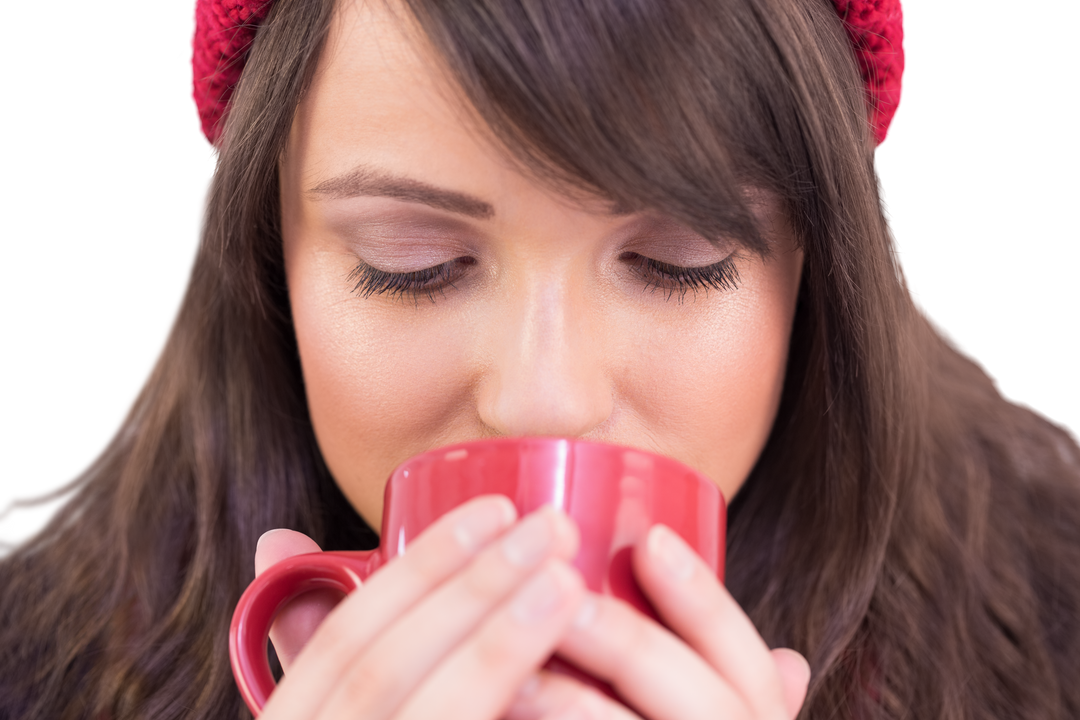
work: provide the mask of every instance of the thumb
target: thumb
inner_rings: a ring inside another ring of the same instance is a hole
[[[285,605],[278,614],[270,631],[270,638],[283,669],[287,672],[289,666],[326,616],[342,598],[342,594],[329,590],[319,590],[306,593]],[[275,529],[264,533],[258,541],[255,557],[255,571],[257,576],[273,565],[292,556],[321,551],[319,547],[312,539],[301,533],[285,529]]]
[[[805,699],[811,674],[809,664],[803,656],[794,650],[783,648],[779,648],[770,651],[780,676],[785,702],[789,718],[796,718]]]

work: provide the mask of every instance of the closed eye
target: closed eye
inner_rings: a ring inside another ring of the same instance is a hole
[[[622,253],[620,257],[643,282],[646,290],[666,292],[666,300],[676,296],[681,303],[688,292],[731,291],[738,289],[739,276],[733,256],[706,266],[681,266],[661,261],[631,251]],[[411,297],[415,300],[425,296],[432,302],[463,275],[464,271],[477,263],[475,258],[464,256],[428,268],[400,273],[385,271],[361,262],[350,273],[348,281],[353,284],[352,292],[365,298],[375,295],[385,295],[393,298]]]

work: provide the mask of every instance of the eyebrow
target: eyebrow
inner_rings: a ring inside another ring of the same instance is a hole
[[[310,189],[308,193],[330,199],[343,199],[362,196],[372,196],[385,197],[412,203],[417,203],[478,219],[492,219],[496,213],[491,204],[471,195],[441,188],[410,178],[396,175],[364,166],[360,166],[349,172],[322,182]]]

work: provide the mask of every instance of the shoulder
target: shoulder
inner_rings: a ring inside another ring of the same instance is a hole
[[[1013,420],[1008,426],[1009,438],[996,438],[1004,447],[1000,453],[1001,467],[996,469],[997,483],[1017,486],[1017,505],[1001,507],[1001,522],[1013,526],[1009,536],[1023,548],[1028,564],[1027,575],[1037,602],[1045,642],[1061,671],[1069,673],[1065,677],[1080,678],[1080,449],[1068,432],[1025,408],[1014,407]],[[1080,694],[1074,700],[1074,715],[1080,715]]]
[[[1029,409],[1003,398],[992,380],[980,366],[942,341],[931,363],[929,430],[939,453],[949,453],[951,457],[938,458],[939,464],[954,465],[957,461],[974,460],[984,466],[988,475],[1007,485],[1025,493],[1049,493],[1061,496],[1070,504],[1080,501],[1080,448],[1069,432]]]
[[[47,488],[30,492],[19,492],[0,503],[0,527],[8,525],[12,518],[17,515],[45,512],[45,514],[33,529],[54,526],[57,515],[67,514],[62,509],[70,505],[68,487],[63,480],[58,483]],[[9,543],[2,543],[3,548],[9,547]],[[46,525],[46,517],[49,521]]]
[[[1064,717],[1080,717],[1080,687],[1075,680],[1080,677],[1080,450],[1068,433],[1025,408],[1013,408],[1013,421],[1003,428],[1010,433],[1007,438],[999,435],[995,438],[1001,448],[995,458],[1000,464],[994,471],[996,486],[1011,486],[1011,492],[1001,491],[996,523],[1009,531],[1001,533],[1005,542],[1014,543],[1023,563],[1016,571],[1028,586],[1042,646],[1050,661],[1056,677]]]
[[[929,423],[937,456],[935,466],[940,497],[952,500],[947,516],[956,525],[951,536],[960,553],[953,558],[965,566],[956,569],[967,581],[962,608],[972,643],[992,658],[983,662],[994,677],[985,677],[984,692],[988,698],[998,696],[1004,706],[1040,694],[1041,717],[1080,717],[1080,688],[1074,680],[1080,676],[1080,448],[1069,432],[1028,409],[1004,399],[984,371],[954,350],[942,356],[933,391],[938,397]]]
[[[109,433],[91,457],[76,471],[54,484],[32,492],[15,493],[0,503],[0,527],[17,514],[47,512],[37,526],[16,538],[3,538],[14,542],[0,542],[0,552],[28,545],[28,541],[39,542],[43,535],[62,535],[83,545],[85,538],[77,539],[81,532],[100,534],[108,523],[125,461],[129,457],[137,433],[118,424]]]
[[[101,534],[85,531],[93,526],[70,501],[43,532],[0,560],[0,648],[0,717],[39,718],[84,717],[91,711],[103,671],[111,657],[109,637],[115,627],[127,614],[109,603],[117,587],[106,557],[109,552],[93,539]]]

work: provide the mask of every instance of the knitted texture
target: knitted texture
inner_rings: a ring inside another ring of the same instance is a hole
[[[257,28],[266,16],[272,0],[196,0],[196,28],[193,44],[194,97],[204,133],[212,144],[217,141],[232,93],[239,79]],[[899,103],[904,64],[902,18],[900,0],[832,0],[853,46],[866,88],[871,127],[878,144],[883,141]]]
[[[866,88],[871,127],[878,145],[884,141],[890,124],[899,104],[904,63],[902,16],[900,0],[832,0],[854,49],[859,68]]]
[[[212,144],[217,141],[232,93],[239,79],[257,29],[268,13],[271,0],[196,0],[196,27],[193,42],[193,94],[199,113],[203,132]]]

